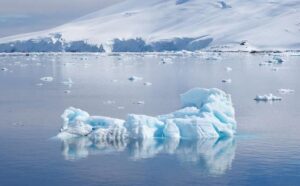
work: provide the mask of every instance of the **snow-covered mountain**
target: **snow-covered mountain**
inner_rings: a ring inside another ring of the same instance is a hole
[[[0,39],[0,52],[46,52],[50,51],[57,52],[61,51],[74,52],[125,52],[162,51],[177,51],[184,50],[193,51],[202,49],[209,50],[234,51],[243,50],[243,51],[258,50],[300,50],[300,0],[228,0],[224,1],[212,0],[124,0],[123,2],[78,19],[66,24],[49,30],[4,38]]]

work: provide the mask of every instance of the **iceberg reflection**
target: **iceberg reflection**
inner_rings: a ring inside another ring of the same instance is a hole
[[[189,140],[171,139],[153,139],[135,140],[131,139],[121,140],[103,140],[93,139],[86,137],[78,137],[76,138],[70,138],[62,139],[62,153],[66,160],[76,160],[86,158],[90,155],[97,154],[107,154],[127,152],[131,160],[136,161],[142,159],[153,158],[161,154],[175,155],[179,161],[193,164],[200,168],[202,171],[217,175],[223,174],[230,169],[235,156],[236,143],[234,138],[222,139],[207,139],[188,141]]]

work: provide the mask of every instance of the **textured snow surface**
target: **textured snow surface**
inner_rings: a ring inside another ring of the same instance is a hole
[[[300,0],[287,0],[283,1],[279,0],[230,0],[226,1],[210,0],[149,0],[145,1],[137,0],[126,0],[120,3],[93,13],[66,24],[49,30],[21,35],[8,37],[0,39],[0,52],[15,52],[30,51],[41,52],[45,51],[90,52],[113,52],[177,51],[184,50],[193,51],[203,49],[227,51],[277,50],[300,50]]]
[[[119,140],[128,138],[137,139],[171,138],[174,139],[192,139],[215,138],[221,138],[233,136],[235,134],[236,130],[235,112],[231,100],[231,96],[218,89],[209,89],[195,88],[181,95],[182,109],[176,111],[172,113],[155,117],[143,115],[129,114],[126,120],[122,120],[118,119],[100,116],[91,116],[85,111],[71,107],[65,110],[62,116],[64,123],[60,133],[59,132],[58,137],[63,138],[86,136],[93,139],[101,139],[105,140],[110,139],[117,139]]]

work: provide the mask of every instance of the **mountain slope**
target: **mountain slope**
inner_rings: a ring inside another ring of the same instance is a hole
[[[0,51],[4,51],[8,52],[15,51],[72,51],[125,52],[160,51],[169,51],[188,50],[193,51],[203,49],[230,50],[234,51],[239,50],[300,50],[300,0],[285,0],[284,2],[279,0],[241,0],[222,1],[200,0],[150,0],[146,1],[134,0],[126,0],[123,2],[73,21],[69,23],[56,28],[40,32],[9,37],[0,39]]]

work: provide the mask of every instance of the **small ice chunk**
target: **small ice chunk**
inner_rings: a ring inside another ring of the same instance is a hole
[[[115,79],[110,81],[114,82],[112,83],[115,83],[119,81]]]
[[[72,92],[69,90],[65,90],[64,93],[66,94],[70,94]]]
[[[70,87],[73,85],[73,82],[71,78],[67,78],[69,79],[67,81],[63,81],[62,84],[63,84]]]
[[[136,76],[132,76],[127,79],[130,81],[140,81],[144,78]]]
[[[106,100],[108,101],[105,101],[102,103],[108,105],[115,104],[115,101],[111,100]]]
[[[43,86],[45,84],[41,83],[37,83],[36,86]]]
[[[54,78],[50,76],[48,76],[40,78],[40,80],[47,82],[51,82],[55,79]]]
[[[280,89],[277,91],[281,94],[290,94],[296,92],[294,90],[290,89]]]
[[[226,71],[229,72],[233,71],[232,70],[232,68],[230,67],[226,67]]]
[[[171,58],[165,58],[161,59],[161,64],[172,64],[173,62]]]
[[[6,68],[1,68],[1,71],[8,71],[8,69]]]
[[[205,59],[211,61],[215,61],[223,59],[222,58],[218,56],[208,56],[210,57],[206,57]]]
[[[285,60],[284,59],[277,56],[273,58],[273,59],[275,63],[279,63],[280,64],[285,62]]]
[[[153,84],[150,82],[144,82],[144,85],[147,86],[151,86]]]
[[[126,108],[123,106],[118,106],[117,109],[122,110]]]
[[[225,79],[221,81],[224,83],[232,83],[232,80],[230,79]]]
[[[281,64],[285,62],[286,61],[282,58],[278,56],[274,56],[273,58],[265,62],[268,64]]]
[[[18,126],[23,127],[24,125],[24,123],[20,122],[16,122],[12,123],[13,126],[17,126],[20,127]]]
[[[134,104],[141,105],[145,104],[145,102],[143,101],[136,101],[138,102],[134,102]]]
[[[282,99],[283,98],[274,95],[270,93],[271,94],[261,95],[257,95],[254,99],[254,100],[259,101],[267,101],[265,102],[270,101],[281,101]]]
[[[81,57],[80,60],[88,60],[88,57]]]
[[[266,62],[262,62],[258,64],[260,65],[258,66],[263,66],[272,65],[270,63]]]

